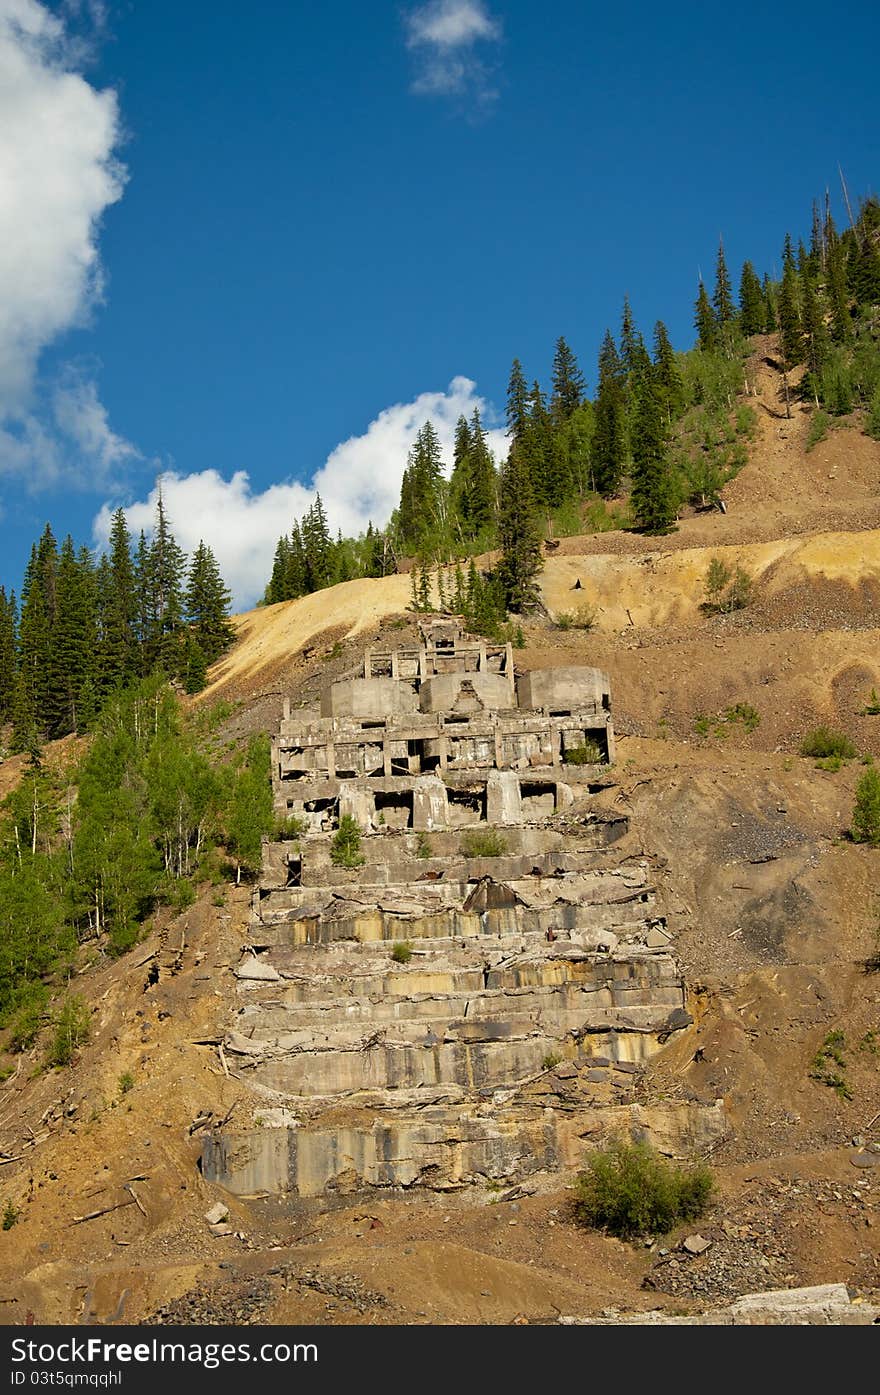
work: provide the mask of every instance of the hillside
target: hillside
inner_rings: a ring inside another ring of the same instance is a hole
[[[866,1146],[880,1141],[880,978],[876,975],[879,853],[846,841],[860,762],[827,771],[797,753],[803,735],[821,723],[846,731],[861,752],[880,760],[880,717],[862,715],[871,688],[880,686],[880,444],[844,426],[806,453],[807,411],[780,418],[779,379],[763,343],[750,373],[762,409],[748,464],[723,491],[727,511],[693,514],[661,540],[620,532],[564,539],[545,560],[541,594],[551,617],[588,603],[597,615],[590,632],[530,621],[515,659],[518,670],[581,662],[609,672],[618,742],[616,781],[599,795],[600,808],[630,815],[626,852],[648,858],[687,983],[692,1024],[654,1058],[638,1084],[640,1104],[724,1100],[731,1132],[712,1153],[720,1194],[699,1228],[713,1246],[697,1261],[675,1248],[682,1235],[639,1249],[574,1226],[569,1192],[556,1181],[501,1193],[339,1195],[315,1202],[223,1198],[231,1210],[231,1234],[210,1235],[202,1215],[221,1193],[203,1181],[196,1167],[205,1125],[254,1108],[217,1047],[235,1006],[232,965],[248,935],[249,889],[208,890],[177,918],[167,912],[146,941],[121,960],[99,962],[76,981],[92,1008],[92,1039],[71,1068],[32,1077],[37,1058],[25,1055],[0,1091],[0,1195],[23,1213],[0,1248],[1,1320],[76,1321],[214,1320],[319,1323],[534,1322],[656,1309],[693,1311],[750,1290],[837,1281],[875,1302],[880,1294],[880,1153]],[[215,666],[199,705],[221,697],[231,705],[220,732],[227,742],[276,726],[283,698],[311,703],[327,680],[355,670],[367,645],[387,646],[408,635],[409,577],[354,581],[236,617],[237,645]],[[734,558],[755,579],[751,604],[732,615],[707,617],[699,608],[712,556]],[[849,1099],[809,1074],[824,1040],[843,1031]],[[755,709],[756,722],[723,717],[738,703]]]

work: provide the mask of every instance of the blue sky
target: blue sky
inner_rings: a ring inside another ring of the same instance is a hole
[[[245,605],[263,589],[275,541],[320,485],[333,524],[347,531],[388,516],[412,436],[429,414],[448,438],[458,413],[477,404],[498,428],[512,356],[546,383],[556,336],[564,333],[594,386],[596,352],[606,324],[617,330],[624,292],[647,336],[660,316],[678,347],[689,347],[698,270],[711,278],[720,233],[736,278],[744,256],[772,272],[785,231],[808,234],[811,200],[830,185],[839,219],[838,161],[854,196],[878,188],[875,54],[880,50],[880,7],[861,6],[852,23],[827,29],[827,7],[812,3],[606,7],[573,0],[436,0],[428,4],[354,0],[318,5],[276,0],[0,0],[0,171],[10,195],[0,203],[0,584],[17,587],[31,542],[49,519],[57,536],[99,540],[110,507],[129,505],[132,527],[148,526],[160,471],[176,532],[188,549],[205,536]]]

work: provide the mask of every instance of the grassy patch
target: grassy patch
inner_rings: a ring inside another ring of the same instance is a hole
[[[408,941],[398,941],[394,943],[391,954],[392,960],[396,963],[405,965],[409,963],[413,954],[413,945]]]
[[[486,829],[465,834],[462,838],[460,846],[462,854],[468,858],[479,858],[503,856],[508,852],[507,840],[496,829]]]
[[[843,1073],[847,1064],[844,1052],[845,1044],[845,1035],[838,1028],[828,1033],[813,1059],[808,1073],[810,1078],[833,1089],[842,1100],[849,1100],[853,1099],[852,1090]]]
[[[857,754],[856,748],[846,735],[828,727],[822,726],[815,729],[804,738],[799,749],[802,756],[822,759],[835,758],[840,762],[855,758]]]

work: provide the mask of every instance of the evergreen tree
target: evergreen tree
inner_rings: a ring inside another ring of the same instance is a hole
[[[213,550],[201,540],[191,559],[185,599],[185,617],[207,665],[212,663],[234,642],[234,630],[229,620],[231,595],[224,583]]]
[[[762,292],[764,303],[764,333],[774,333],[777,327],[776,300],[773,288],[768,276],[765,272],[762,283]]]
[[[675,517],[675,504],[671,473],[667,456],[667,436],[659,401],[653,384],[647,379],[640,384],[636,397],[631,444],[632,454],[632,485],[630,503],[636,526],[651,534],[667,532]]]
[[[174,538],[160,489],[158,496],[153,534],[148,554],[148,655],[151,662],[167,673],[174,674],[178,671],[180,642],[183,619],[183,590],[186,561],[185,555]]]
[[[50,738],[84,730],[83,697],[94,685],[97,641],[96,620],[91,571],[76,554],[72,538],[68,535],[62,546],[58,568],[56,617],[51,636],[48,673],[48,688],[43,718]]]
[[[684,388],[674,352],[665,326],[662,321],[657,321],[654,330],[654,344],[653,377],[656,391],[669,421],[674,419],[683,411],[684,401]]]
[[[542,565],[540,538],[537,524],[529,469],[518,450],[512,449],[502,470],[500,493],[499,526],[499,540],[501,552],[497,573],[506,608],[520,612],[534,604],[538,595],[536,579]]]
[[[783,276],[779,292],[778,309],[780,344],[783,361],[788,369],[803,361],[804,347],[798,289],[798,276],[791,247],[790,237],[786,236],[786,249],[783,256],[784,266]]]
[[[14,590],[7,599],[5,589],[0,585],[0,725],[11,717],[16,681],[17,619],[17,607]]]
[[[742,334],[747,337],[764,332],[766,323],[766,309],[760,281],[751,262],[746,260],[743,265],[739,291],[740,325]]]
[[[416,549],[423,548],[426,542],[445,523],[445,485],[439,439],[431,422],[427,421],[418,433],[410,451],[402,483],[399,510],[400,528],[405,544]]]
[[[852,323],[850,314],[846,272],[846,259],[844,249],[829,211],[826,219],[825,234],[827,277],[827,293],[831,318],[831,336],[836,343],[844,343],[850,338]]]
[[[332,544],[326,516],[319,492],[303,519],[300,529],[304,570],[304,593],[311,593],[325,587],[331,582]]]
[[[715,314],[702,280],[699,284],[698,296],[695,306],[695,328],[697,329],[699,346],[704,352],[709,352],[717,347],[717,324]]]
[[[735,310],[731,282],[726,263],[723,242],[721,238],[717,256],[715,285],[712,302],[718,327],[724,328],[733,321]]]
[[[487,443],[478,408],[474,408],[468,431],[468,450],[461,467],[457,497],[453,495],[456,500],[457,510],[465,536],[470,540],[474,539],[493,522],[496,506],[496,473],[493,459]]]
[[[638,378],[650,373],[651,363],[643,338],[635,323],[628,297],[624,297],[620,343],[620,357],[632,386]]]
[[[150,549],[144,544],[139,555],[140,567],[136,578],[131,553],[131,540],[124,512],[121,507],[113,513],[109,538],[110,555],[99,568],[97,580],[99,618],[99,691],[106,693],[133,680],[140,666],[138,643],[139,633],[145,651],[144,666],[149,668],[150,660],[146,651],[151,639],[154,620],[152,565]]]
[[[829,346],[822,305],[811,277],[808,273],[803,279],[802,290],[803,324],[807,373],[803,386],[803,390],[812,392],[818,401],[819,383],[827,360]]]
[[[516,357],[513,361],[508,387],[506,416],[508,432],[514,446],[522,440],[528,423],[529,411],[529,394],[526,380],[520,360]]]
[[[627,446],[625,402],[625,369],[610,331],[606,331],[599,353],[598,368],[598,390],[595,405],[595,427],[591,447],[591,472],[595,490],[606,496],[613,495],[619,488],[625,469]]]
[[[287,585],[287,579],[290,551],[290,542],[283,534],[279,539],[274,553],[272,573],[264,595],[265,603],[271,605],[288,600]]]
[[[558,425],[569,420],[580,404],[584,395],[585,386],[583,377],[574,354],[561,335],[556,344],[552,368],[552,393],[550,407],[552,419]]]

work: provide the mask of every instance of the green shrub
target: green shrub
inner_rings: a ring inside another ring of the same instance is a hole
[[[694,1220],[704,1212],[713,1192],[713,1177],[705,1165],[684,1169],[668,1163],[646,1143],[617,1140],[608,1149],[595,1152],[588,1158],[586,1170],[575,1178],[575,1217],[583,1224],[606,1230],[624,1239],[647,1234],[665,1234],[681,1221]]]
[[[365,859],[361,852],[361,829],[352,815],[346,814],[341,817],[338,828],[331,842],[330,853],[331,860],[334,865],[351,869],[363,865]]]
[[[126,1071],[120,1074],[118,1082],[118,1089],[120,1096],[125,1095],[134,1087],[135,1081],[134,1074],[130,1071]]]
[[[873,766],[866,769],[857,786],[851,831],[853,840],[857,842],[880,846],[880,772]]]
[[[828,431],[832,424],[830,416],[822,410],[818,410],[812,414],[805,447],[808,452],[827,437]]]
[[[561,1055],[555,1052],[550,1052],[543,1057],[542,1064],[543,1069],[548,1070],[553,1069],[562,1062],[563,1058]]]
[[[15,1225],[21,1214],[19,1208],[18,1209],[10,1198],[6,1203],[2,1215],[2,1229],[7,1232]]]
[[[562,630],[579,629],[585,631],[592,631],[596,625],[597,615],[595,609],[588,604],[584,603],[573,612],[563,612],[556,616],[556,627]]]
[[[876,688],[872,687],[868,701],[865,706],[860,715],[880,715],[880,695],[877,694]]]
[[[416,854],[419,858],[428,859],[433,856],[432,846],[429,837],[424,831],[420,831],[417,836],[416,849]]]
[[[815,729],[804,738],[800,747],[801,756],[818,758],[837,757],[842,761],[852,759],[857,755],[856,748],[846,735],[824,726]]]
[[[564,763],[575,765],[597,764],[605,760],[604,754],[598,744],[592,741],[588,741],[581,745],[570,747],[565,750],[562,758]]]
[[[710,561],[704,581],[705,598],[701,605],[704,613],[725,614],[746,607],[751,599],[752,579],[738,563],[733,569],[719,557],[713,557]]]
[[[393,946],[391,955],[393,962],[401,964],[407,964],[411,960],[413,953],[413,945],[408,941],[396,941]]]
[[[273,828],[273,840],[278,841],[294,840],[302,836],[307,831],[307,824],[306,820],[294,815],[277,818]]]
[[[461,841],[461,851],[464,856],[470,858],[477,858],[503,856],[508,852],[506,839],[494,829],[485,829],[466,834]]]
[[[809,1071],[810,1078],[833,1089],[841,1099],[848,1100],[852,1099],[852,1091],[843,1073],[847,1063],[844,1055],[845,1035],[838,1028],[828,1033],[812,1061]]]
[[[77,1048],[89,1039],[89,1009],[79,996],[71,995],[66,998],[54,1022],[55,1031],[47,1056],[47,1066],[59,1068],[69,1065]]]

